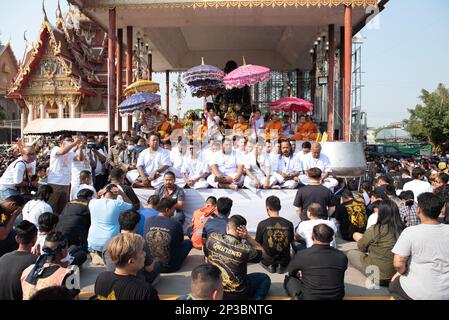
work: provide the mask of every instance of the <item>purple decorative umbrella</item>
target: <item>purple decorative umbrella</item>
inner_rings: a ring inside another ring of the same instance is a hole
[[[246,65],[244,59],[244,65],[234,70],[227,75],[223,79],[226,89],[239,88],[252,85],[261,82],[268,81],[270,78],[270,69],[262,66],[252,65]]]
[[[205,97],[216,94],[224,90],[223,78],[225,74],[222,70],[214,66],[204,64],[204,60],[202,57],[202,64],[198,66],[193,67],[187,71],[182,75],[183,80],[190,88],[193,96],[200,97]]]
[[[147,108],[155,108],[161,104],[161,99],[159,95],[152,93],[136,93],[123,101],[118,107],[121,116],[123,116],[131,114],[135,111],[139,110],[143,110]]]

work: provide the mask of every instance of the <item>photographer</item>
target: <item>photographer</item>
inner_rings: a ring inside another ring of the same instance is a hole
[[[112,169],[115,168],[119,168],[125,171],[126,173],[126,167],[124,161],[125,155],[127,150],[126,141],[122,139],[119,135],[114,136],[114,141],[117,141],[115,145],[111,147],[110,152],[108,159],[108,163]]]
[[[37,187],[37,183],[31,183],[31,176],[35,173],[36,163],[36,151],[31,147],[24,147],[22,150],[22,156],[11,163],[6,169],[0,179],[0,200],[4,200],[8,197],[22,193],[30,193],[32,188]]]
[[[88,155],[91,160],[92,170],[92,175],[94,186],[96,190],[100,190],[102,188],[106,185],[106,168],[105,166],[107,158],[107,155],[99,145],[95,137],[90,135],[87,139],[87,145]]]
[[[100,257],[100,262],[102,259],[101,254],[104,250],[105,244],[113,237],[119,234],[120,228],[118,221],[118,218],[121,212],[133,209],[132,202],[124,192],[115,184],[110,184],[98,192],[99,199],[92,199],[89,204],[89,208],[91,215],[91,224],[88,236],[88,243],[89,249],[93,252],[93,256]],[[95,264],[93,257],[93,263]]]

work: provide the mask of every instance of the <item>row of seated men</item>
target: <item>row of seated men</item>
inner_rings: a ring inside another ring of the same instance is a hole
[[[337,185],[337,181],[330,177],[332,170],[329,158],[321,152],[321,145],[317,143],[303,142],[301,151],[296,148],[296,140],[282,140],[275,143],[268,141],[262,143],[250,141],[244,138],[234,141],[224,138],[220,141],[213,140],[204,148],[200,145],[192,143],[186,145],[180,140],[175,148],[170,151],[160,147],[160,138],[157,133],[150,133],[148,140],[149,148],[140,153],[136,164],[137,168],[127,173],[127,178],[134,187],[160,187],[163,183],[163,174],[169,171],[173,172],[176,179],[175,183],[182,188],[186,187],[200,189],[211,187],[216,188],[236,190],[244,186],[255,192],[259,189],[296,189],[299,184],[308,185],[309,181],[305,172],[311,168],[319,168],[323,173],[321,183],[331,189]]]

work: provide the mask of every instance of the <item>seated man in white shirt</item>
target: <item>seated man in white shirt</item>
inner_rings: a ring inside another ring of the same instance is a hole
[[[332,170],[329,158],[325,155],[321,153],[321,147],[320,143],[314,142],[311,148],[311,152],[307,154],[302,162],[302,168],[304,172],[312,168],[319,168],[323,173],[321,180],[321,184],[331,190],[338,185],[338,180],[328,177],[332,172]],[[305,175],[301,175],[299,178],[301,182],[305,185],[309,185],[309,178]]]
[[[298,178],[300,174],[301,170],[301,165],[297,158],[292,153],[291,145],[288,140],[282,140],[281,143],[281,154],[278,161],[279,163],[278,171],[276,176],[279,184],[281,188],[286,189],[294,189],[298,187],[299,182]]]
[[[129,171],[126,177],[136,187],[152,187],[157,188],[163,184],[163,175],[171,165],[169,152],[163,149],[159,146],[160,138],[157,133],[150,133],[148,141],[149,148],[142,151],[139,156],[137,162],[137,170]]]
[[[245,156],[245,170],[246,176],[244,180],[244,186],[251,190],[251,191],[256,192],[261,189],[269,189],[273,187],[277,184],[277,181],[275,173],[277,172],[277,168],[272,168],[272,162],[269,156],[265,156],[262,152],[262,145],[258,143],[253,147],[252,141],[248,141],[247,148],[249,152]],[[275,161],[276,165],[279,162]]]
[[[404,184],[403,191],[413,191],[415,199],[416,203],[418,198],[422,193],[430,192],[431,194],[433,191],[432,187],[430,183],[426,181],[424,181],[425,173],[423,169],[421,168],[414,168],[412,171],[412,178],[413,180]]]
[[[193,189],[205,189],[210,186],[206,180],[210,173],[209,167],[206,162],[199,158],[199,146],[190,143],[189,148],[189,154],[185,156],[181,170],[182,176],[187,186]]]
[[[311,151],[311,143],[307,141],[302,143],[302,149],[297,152],[296,155],[299,159],[302,162],[300,163],[304,162],[304,161],[306,157]],[[296,141],[295,142],[296,144]]]
[[[310,248],[313,244],[312,235],[313,229],[316,225],[321,224],[326,224],[334,230],[334,236],[333,240],[329,245],[336,248],[335,234],[337,233],[337,227],[334,222],[328,220],[328,214],[323,212],[321,205],[317,203],[311,203],[307,208],[307,216],[310,220],[300,222],[295,230],[295,240],[301,242],[301,244],[294,247],[296,251],[301,249]]]
[[[172,165],[171,166],[168,170],[174,173],[176,179],[175,184],[177,184],[180,188],[184,188],[186,184],[181,173],[182,166],[186,156],[185,153],[184,145],[182,139],[178,139],[176,146],[169,151],[170,153],[170,160]]]
[[[263,117],[261,117],[261,113],[258,109],[251,113],[251,115],[249,121],[250,129],[250,133],[253,138],[257,137],[261,135],[261,130],[263,130],[265,125],[265,122]]]
[[[214,157],[216,152],[220,150],[221,150],[221,141],[210,139],[208,145],[204,147],[203,148],[204,144],[200,141],[201,145],[200,160],[204,162],[209,166],[211,165],[211,162]]]
[[[222,147],[221,151],[216,152],[211,162],[210,169],[212,173],[207,179],[207,181],[212,187],[217,188],[238,190],[238,188],[243,186],[244,178],[243,174],[244,166],[243,160],[232,148],[232,141],[228,139],[223,139]]]

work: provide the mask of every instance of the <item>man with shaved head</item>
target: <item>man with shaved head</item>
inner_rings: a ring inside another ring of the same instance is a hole
[[[35,174],[36,168],[36,153],[33,147],[27,146],[22,149],[22,155],[10,164],[0,179],[0,201],[5,199],[11,196],[20,194],[22,190],[23,191],[30,192],[30,190],[24,190],[31,185],[31,177]]]
[[[332,170],[329,158],[321,152],[322,147],[321,147],[320,143],[316,142],[312,144],[311,151],[303,158],[302,165],[304,172],[312,168],[319,168],[323,173],[321,177],[320,183],[331,190],[338,185],[338,180],[328,177],[332,172]],[[307,185],[310,183],[309,178],[305,175],[301,175],[300,179],[303,184]]]

